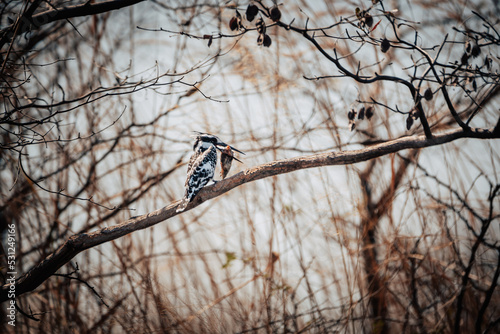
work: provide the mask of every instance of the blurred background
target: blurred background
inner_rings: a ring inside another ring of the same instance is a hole
[[[245,15],[249,1],[127,1],[125,7],[89,16],[81,6],[79,16],[61,9],[84,5],[81,1],[33,1],[2,1],[1,5],[0,224],[4,254],[7,248],[7,225],[16,224],[16,266],[18,277],[42,261],[74,234],[91,232],[161,208],[182,198],[194,131],[209,132],[246,153],[228,175],[275,160],[322,153],[360,149],[401,137],[424,135],[414,97],[400,79],[412,84],[423,97],[421,105],[433,134],[459,127],[441,90],[444,86],[459,117],[473,127],[494,128],[499,118],[499,6],[497,1],[287,1],[276,4],[281,16],[278,25],[271,16],[275,2],[252,2],[260,11],[251,23]],[[362,163],[302,170],[249,183],[157,225],[82,252],[32,292],[17,296],[16,328],[7,325],[6,301],[0,309],[1,326],[9,333],[156,333],[161,332],[226,333],[262,332],[349,333],[479,333],[500,331],[500,294],[497,287],[500,272],[499,177],[500,152],[497,140],[464,139],[420,150],[406,150]],[[258,45],[257,19],[263,18],[271,46]],[[322,51],[341,63],[360,80],[347,77]],[[230,21],[240,13],[242,28],[231,30]],[[6,256],[1,259],[2,285],[7,277]],[[395,79],[359,82],[382,74]],[[23,32],[23,18],[34,17]],[[303,35],[304,28],[317,46]],[[117,3],[92,1],[88,5]]]

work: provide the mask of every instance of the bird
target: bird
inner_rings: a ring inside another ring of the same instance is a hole
[[[220,158],[221,168],[220,175],[223,180],[227,175],[228,174],[232,164],[233,159],[241,163],[242,163],[240,160],[235,157],[229,145],[228,145],[223,149],[221,150],[221,154]]]
[[[229,148],[243,154],[243,152],[223,142],[216,136],[211,134],[199,132],[195,132],[196,134],[194,137],[195,141],[193,148],[194,153],[192,155],[188,164],[187,176],[185,184],[185,194],[175,212],[182,212],[204,186],[212,180],[215,184],[216,181],[213,179],[217,162],[217,150],[222,151],[222,148]]]

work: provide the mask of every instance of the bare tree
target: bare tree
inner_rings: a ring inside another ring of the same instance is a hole
[[[3,326],[10,331],[7,306],[15,299],[17,332],[108,332],[112,331],[265,332],[496,332],[500,327],[498,280],[500,274],[498,144],[500,136],[498,60],[499,56],[498,7],[468,2],[292,2],[248,1],[216,5],[199,1],[173,3],[157,1],[47,2],[3,3],[0,37],[2,91],[0,171],[0,214],[4,248],[1,294]],[[192,130],[212,132],[248,153],[232,176],[202,190],[182,214],[174,212],[181,198]],[[9,269],[9,245],[15,248],[15,269]],[[12,270],[16,272],[15,285],[10,278]]]

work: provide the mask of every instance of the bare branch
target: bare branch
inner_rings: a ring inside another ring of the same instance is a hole
[[[461,138],[473,137],[485,139],[490,138],[500,138],[500,134],[489,131],[483,131],[474,133],[455,130],[436,135],[431,140],[423,136],[401,138],[360,150],[327,153],[276,161],[261,165],[241,172],[216,184],[202,189],[193,202],[188,205],[186,211],[194,208],[206,201],[219,196],[243,184],[269,177],[304,169],[327,166],[352,164],[365,161],[410,148],[417,149],[446,143]],[[116,239],[133,232],[150,227],[177,215],[176,208],[180,201],[177,201],[163,208],[142,216],[134,217],[118,225],[104,228],[94,232],[75,235],[71,237],[53,253],[42,262],[20,278],[16,284],[16,293],[20,295],[35,289],[75,256],[85,250]],[[0,295],[0,302],[7,300],[7,295],[10,284],[1,286]]]

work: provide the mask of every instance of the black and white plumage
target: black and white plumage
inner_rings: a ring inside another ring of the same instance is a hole
[[[182,212],[203,187],[211,181],[216,182],[213,179],[217,162],[217,149],[220,150],[229,146],[223,142],[217,137],[210,134],[197,132],[193,149],[194,152],[188,164],[187,177],[185,184],[186,189],[184,197],[175,212]],[[232,147],[230,147],[234,150],[243,154],[244,153]]]

